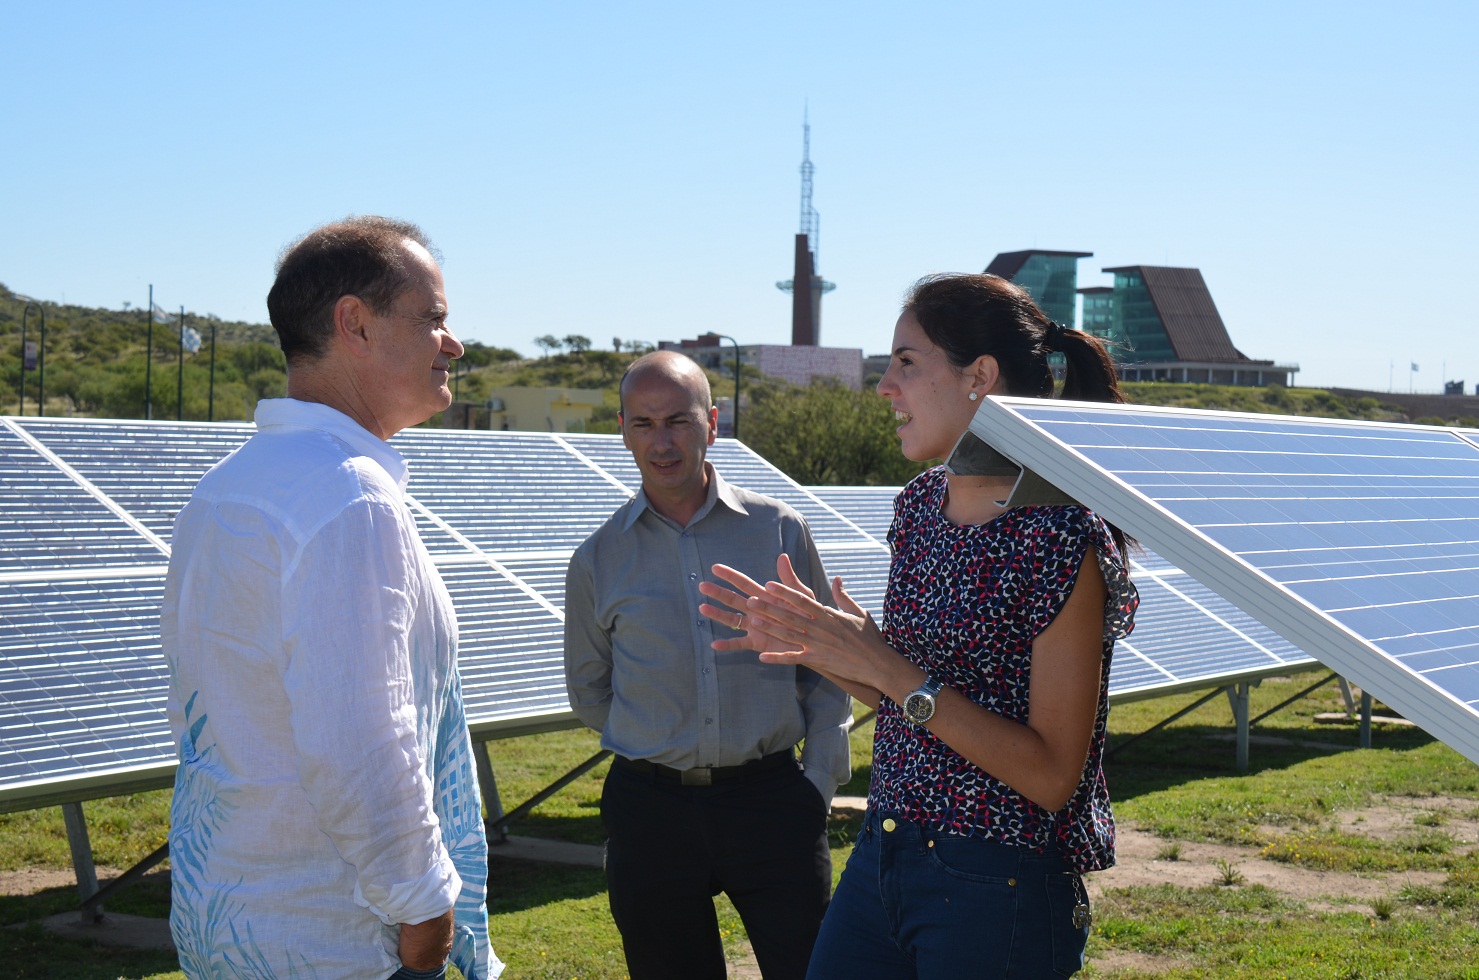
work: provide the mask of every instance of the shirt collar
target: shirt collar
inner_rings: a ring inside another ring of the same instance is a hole
[[[705,460],[704,465],[708,480],[708,487],[705,501],[689,523],[689,527],[706,517],[712,510],[716,503],[722,503],[731,510],[741,515],[749,514],[737,493],[720,475],[710,462]],[[645,489],[639,489],[634,498],[633,505],[629,510],[621,528],[623,532],[629,529],[641,515],[644,510],[651,510],[654,515],[664,520],[656,510],[651,508],[645,493]]]
[[[395,449],[345,414],[325,404],[289,398],[259,400],[255,409],[254,418],[259,430],[293,427],[317,430],[325,433],[348,446],[353,454],[367,456],[382,467],[403,491],[408,487],[409,471],[404,457]]]

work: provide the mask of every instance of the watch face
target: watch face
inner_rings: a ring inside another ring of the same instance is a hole
[[[935,709],[934,698],[922,691],[915,691],[907,697],[902,707],[906,717],[915,724],[922,724],[931,718]]]

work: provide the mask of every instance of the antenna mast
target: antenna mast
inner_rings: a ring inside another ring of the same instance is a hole
[[[809,158],[809,106],[804,109],[803,140],[803,160],[800,166],[801,182],[800,214],[799,233],[807,237],[815,269],[819,247],[819,215],[812,203],[814,167]]]
[[[809,158],[810,127],[809,107],[804,111],[803,136],[803,160],[800,167],[801,178],[800,229],[794,239],[794,278],[775,283],[777,288],[792,295],[792,345],[811,346],[819,344],[821,296],[836,287],[816,274],[819,230],[819,215],[812,203],[814,167]]]

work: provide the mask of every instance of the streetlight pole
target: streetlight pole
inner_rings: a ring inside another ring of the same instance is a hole
[[[38,381],[38,417],[44,414],[44,358],[46,333],[44,307],[36,302],[27,300],[23,312],[20,358],[20,385],[18,415],[24,416],[26,358],[28,314],[32,306],[37,309],[40,322],[40,342],[37,359]]]
[[[211,355],[208,408],[208,421],[213,421],[214,409],[214,386],[216,359],[216,339],[217,323],[213,320],[211,326]]]
[[[183,367],[185,348],[185,312],[183,304],[180,309],[179,330],[179,341],[177,387],[177,421],[183,420]]]
[[[735,390],[733,410],[732,431],[731,436],[738,439],[739,402],[740,398],[740,347],[735,339],[726,335],[714,335],[721,339],[729,341],[734,347],[735,360],[734,365]]]

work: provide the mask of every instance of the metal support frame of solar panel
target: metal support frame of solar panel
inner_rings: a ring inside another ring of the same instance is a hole
[[[1307,670],[1319,666],[1314,659],[1153,552],[1140,550],[1132,554],[1133,578],[1142,595],[1134,633],[1117,643],[1110,681],[1111,703],[1161,696]],[[874,487],[809,487],[812,493],[880,540],[885,541],[898,488]]]
[[[971,431],[1003,454],[1090,506],[1201,582],[1467,757],[1479,762],[1479,435],[1471,430],[1399,424],[1004,398],[980,406]]]
[[[252,434],[247,424],[13,418],[0,420],[0,476],[9,476],[0,497],[0,603],[7,657],[0,675],[0,810],[21,809],[169,785],[175,764],[162,709],[166,687],[156,619],[172,520],[205,470]],[[637,471],[618,437],[412,429],[394,440],[413,468],[411,496],[422,534],[458,606],[464,686],[474,738],[498,738],[579,725],[566,702],[561,661],[563,574],[569,555],[638,485]],[[843,568],[878,550],[875,543],[738,442],[720,440],[710,456],[733,482],[786,499],[809,517],[823,551]],[[108,721],[111,702],[128,705]],[[53,597],[62,582],[73,599]],[[99,735],[112,730],[117,746]]]

